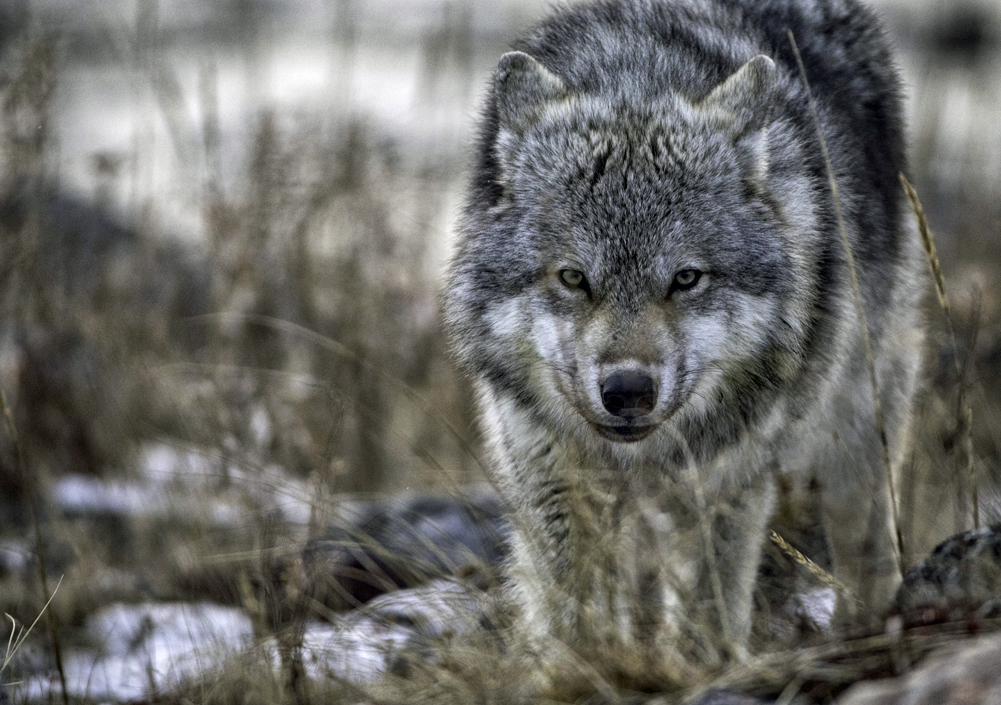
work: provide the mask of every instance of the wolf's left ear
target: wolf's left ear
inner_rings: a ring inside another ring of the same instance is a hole
[[[545,104],[565,98],[569,93],[563,81],[547,69],[537,60],[524,52],[514,51],[504,54],[500,59],[494,78],[494,91],[499,120],[502,126],[517,132],[523,131],[532,121]]]
[[[715,88],[694,106],[708,122],[730,134],[735,142],[750,133],[766,128],[771,123],[773,106],[778,82],[776,68],[772,59],[764,55],[758,55],[747,62]]]

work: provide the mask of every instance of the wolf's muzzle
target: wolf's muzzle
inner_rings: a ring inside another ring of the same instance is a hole
[[[652,412],[656,406],[657,398],[657,390],[655,382],[651,376],[642,371],[629,370],[612,373],[601,385],[601,400],[606,410],[615,416],[628,419],[644,416]]]

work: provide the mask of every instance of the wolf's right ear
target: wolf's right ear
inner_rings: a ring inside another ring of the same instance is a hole
[[[714,89],[695,106],[705,118],[737,139],[747,134],[767,127],[771,121],[778,81],[776,66],[772,59],[764,55],[757,55],[748,61]]]
[[[545,104],[565,98],[569,93],[563,81],[547,69],[537,60],[524,52],[514,51],[502,55],[494,76],[494,89],[498,118],[501,126],[520,133],[533,122],[539,111]]]

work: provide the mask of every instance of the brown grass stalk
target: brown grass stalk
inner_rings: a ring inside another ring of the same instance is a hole
[[[964,436],[964,445],[967,458],[966,476],[970,484],[972,496],[974,529],[980,529],[978,482],[975,471],[972,438],[972,410],[966,398],[966,378],[975,345],[978,326],[974,326],[974,331],[964,364],[960,363],[954,324],[943,272],[925,212],[916,190],[903,173],[899,173],[899,178],[916,218],[922,245],[932,273],[938,301],[946,319],[956,370],[958,387],[957,410],[957,422]]]
[[[63,577],[60,577],[55,588],[50,596],[48,600],[39,612],[34,621],[25,629],[23,625],[18,629],[16,620],[9,614],[4,615],[11,620],[11,631],[6,649],[0,661],[0,673],[2,673],[9,665],[34,628],[41,617],[47,610],[62,583]],[[4,683],[0,680],[0,689]]]
[[[812,575],[820,581],[833,589],[841,595],[849,599],[858,601],[849,588],[789,543],[773,529],[770,533],[770,539],[778,548],[795,562],[803,567]]]

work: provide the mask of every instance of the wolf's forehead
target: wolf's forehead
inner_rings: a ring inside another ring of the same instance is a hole
[[[617,174],[624,176],[655,175],[660,178],[689,169],[698,156],[699,144],[686,125],[679,121],[673,124],[666,120],[647,117],[642,118],[626,115],[621,115],[603,119],[593,119],[550,125],[551,139],[546,141],[555,147],[557,152],[549,164],[570,174],[587,178],[595,183],[605,175]]]
[[[536,197],[535,215],[552,235],[554,247],[575,249],[581,257],[635,268],[635,263],[713,257],[704,251],[714,232],[730,227],[735,214],[726,211],[741,210],[740,178],[727,167],[727,144],[668,106],[638,111],[625,106],[616,109],[556,111],[539,125],[538,139],[526,141],[538,150],[529,161],[538,180],[523,192]]]
[[[678,217],[684,202],[692,200],[693,192],[702,189],[706,171],[701,154],[706,140],[698,140],[683,125],[674,126],[655,120],[622,119],[599,122],[593,121],[571,125],[546,141],[548,154],[536,162],[541,168],[541,192],[546,194],[547,203],[557,206],[555,215],[580,220],[592,220],[601,230],[632,229],[663,225],[668,220]]]
[[[533,154],[527,160],[535,174],[539,191],[549,191],[569,206],[575,203],[589,212],[606,211],[615,220],[627,217],[635,222],[650,218],[662,219],[682,200],[700,200],[707,190],[718,190],[735,180],[733,170],[719,168],[735,161],[727,153],[733,150],[716,135],[690,120],[689,116],[670,105],[636,109],[629,105],[593,110],[554,110],[538,126],[537,138],[525,140]]]

